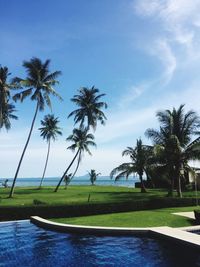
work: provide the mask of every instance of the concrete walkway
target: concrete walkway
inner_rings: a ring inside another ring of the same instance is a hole
[[[200,235],[185,231],[176,228],[166,227],[156,227],[152,230],[152,234],[155,235],[157,235],[166,239],[173,240],[171,241],[176,241],[183,244],[195,247],[200,248]]]

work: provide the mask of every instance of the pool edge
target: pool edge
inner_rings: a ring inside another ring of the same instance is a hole
[[[189,246],[195,248],[200,249],[200,236],[190,232],[187,232],[185,229],[168,227],[166,226],[160,227],[138,228],[113,227],[88,226],[66,224],[58,223],[44,219],[38,216],[31,216],[30,221],[34,224],[40,227],[50,230],[62,232],[75,233],[81,234],[110,235],[127,235],[146,234],[163,239],[170,240],[177,243]]]

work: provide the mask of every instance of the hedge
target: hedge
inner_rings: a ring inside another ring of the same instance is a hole
[[[200,224],[200,210],[194,210],[195,217],[198,224]]]
[[[72,217],[92,215],[113,213],[143,210],[152,209],[172,207],[191,206],[196,205],[196,199],[192,198],[156,198],[149,200],[141,200],[119,203],[108,203],[106,204],[90,203],[79,205],[61,205],[57,206],[43,205],[28,206],[12,207],[0,207],[0,221],[7,220],[11,220],[28,219],[32,216],[36,215],[45,218],[51,218]]]

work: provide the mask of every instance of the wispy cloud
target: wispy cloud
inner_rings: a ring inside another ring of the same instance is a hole
[[[173,107],[178,107],[182,104],[186,104],[185,110],[193,109],[198,112],[200,111],[199,104],[200,95],[199,86],[199,82],[195,82],[188,87],[183,87],[180,95],[176,92],[171,91],[171,92],[166,91],[160,92],[159,96],[155,97],[154,101],[146,107],[134,108],[134,104],[132,107],[126,107],[120,108],[110,112],[108,115],[108,120],[105,126],[99,127],[97,133],[95,134],[97,143],[104,144],[112,144],[112,142],[116,142],[118,140],[130,140],[131,136],[133,141],[139,137],[143,137],[145,130],[150,127],[157,127],[157,122],[155,114],[159,110],[171,109]]]
[[[159,59],[162,64],[164,68],[164,70],[160,78],[160,79],[162,82],[163,86],[169,83],[173,77],[174,73],[176,70],[177,65],[177,61],[175,56],[167,39],[161,38],[156,40],[155,40],[151,47],[149,48],[149,52],[153,55],[154,55]]]
[[[128,88],[124,90],[123,95],[120,97],[119,106],[121,108],[127,107],[126,108],[130,105],[132,105],[135,100],[141,96],[148,86],[148,85],[144,83],[142,84],[137,86],[133,85]]]
[[[135,13],[140,17],[148,20],[155,28],[159,26],[159,31],[151,38],[148,39],[148,46],[144,49],[151,54],[156,56],[162,63],[164,67],[164,73],[161,78],[165,78],[165,84],[170,82],[174,75],[175,71],[192,60],[196,61],[200,57],[200,53],[198,48],[200,44],[200,12],[199,14],[200,6],[200,0],[195,0],[191,1],[185,0],[138,0],[133,2],[133,8]]]

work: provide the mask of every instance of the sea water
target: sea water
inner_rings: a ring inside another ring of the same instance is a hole
[[[136,177],[132,177],[127,180],[126,179],[122,179],[116,182],[108,176],[99,176],[95,183],[96,185],[107,186],[120,186],[131,187],[135,187],[135,182],[138,182],[138,179]],[[16,181],[16,186],[19,187],[39,186],[41,179],[42,178],[37,177],[35,178],[18,178]],[[85,176],[83,177],[74,177],[70,184],[73,185],[91,185],[91,183],[89,177]],[[46,177],[48,178],[44,178],[43,183],[44,186],[55,186],[58,184],[60,177],[51,177],[53,178]],[[8,178],[8,186],[11,186],[12,184],[13,179],[12,178]],[[6,178],[0,178],[0,182],[4,182]],[[63,184],[64,186],[64,181]]]

